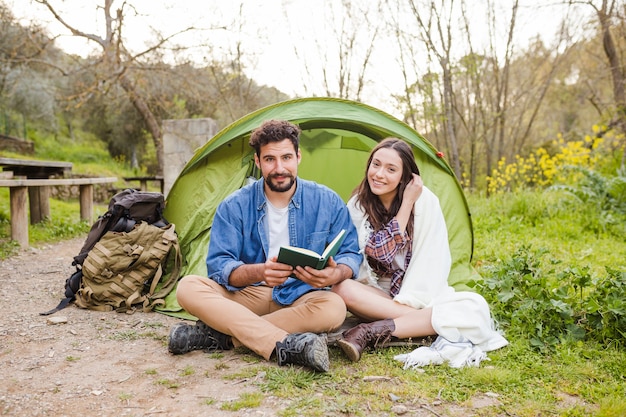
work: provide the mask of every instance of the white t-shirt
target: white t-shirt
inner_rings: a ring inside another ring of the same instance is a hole
[[[267,201],[267,222],[269,234],[269,249],[268,258],[278,255],[279,249],[282,246],[287,246],[290,244],[289,239],[289,234],[288,223],[289,217],[288,210],[288,206],[281,208],[277,208]]]

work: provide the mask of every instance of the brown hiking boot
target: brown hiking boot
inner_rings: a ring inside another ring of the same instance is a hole
[[[355,362],[359,360],[364,349],[369,346],[375,347],[386,343],[391,337],[392,332],[395,330],[395,324],[392,318],[368,323],[362,323],[344,332],[341,339],[337,340],[337,343],[346,354],[351,361]]]

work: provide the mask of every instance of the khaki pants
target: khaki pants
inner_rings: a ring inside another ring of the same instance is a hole
[[[178,303],[188,312],[212,328],[233,337],[233,343],[235,347],[243,345],[269,360],[276,346],[276,342],[281,341],[289,334],[303,332],[324,333],[333,331],[341,326],[346,316],[346,307],[342,299],[336,294],[326,290],[312,291],[302,296],[291,305],[284,307],[277,304],[271,298],[272,288],[265,286],[249,286],[239,291],[231,292],[207,277],[191,275],[185,277],[178,283],[177,294]]]

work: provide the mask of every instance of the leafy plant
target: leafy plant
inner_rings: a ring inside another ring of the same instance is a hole
[[[573,196],[581,202],[593,205],[595,209],[605,212],[617,212],[622,214],[626,214],[626,168],[619,169],[616,176],[608,177],[594,171],[588,167],[568,165],[561,168],[564,171],[571,171],[580,174],[580,179],[572,184],[555,184],[552,188],[565,190],[569,195]]]
[[[521,337],[527,337],[531,346],[541,351],[551,348],[566,340],[576,341],[590,340],[604,344],[623,345],[626,338],[626,272],[608,268],[606,277],[593,277],[588,268],[568,267],[559,272],[552,268],[560,262],[551,259],[546,262],[542,260],[547,253],[546,249],[534,251],[528,246],[523,246],[514,253],[511,258],[494,265],[485,267],[486,275],[484,280],[471,283],[488,301],[501,326]]]
[[[583,300],[584,308],[580,318],[580,323],[594,339],[604,344],[614,344],[622,348],[626,343],[626,272],[607,267],[607,276],[591,280],[589,287],[590,291]]]

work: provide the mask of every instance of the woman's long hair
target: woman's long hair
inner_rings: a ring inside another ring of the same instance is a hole
[[[420,175],[411,147],[405,141],[392,137],[383,139],[371,152],[366,166],[364,178],[357,188],[353,191],[353,195],[357,195],[357,201],[368,217],[371,224],[374,230],[378,230],[384,227],[397,213],[401,205],[403,194],[407,184],[412,178],[413,173]],[[373,157],[378,150],[383,148],[389,148],[395,150],[402,160],[402,175],[396,195],[393,200],[389,211],[386,210],[379,197],[372,192],[368,180],[368,171],[372,162]],[[409,236],[413,235],[413,217],[411,215],[406,229]]]

